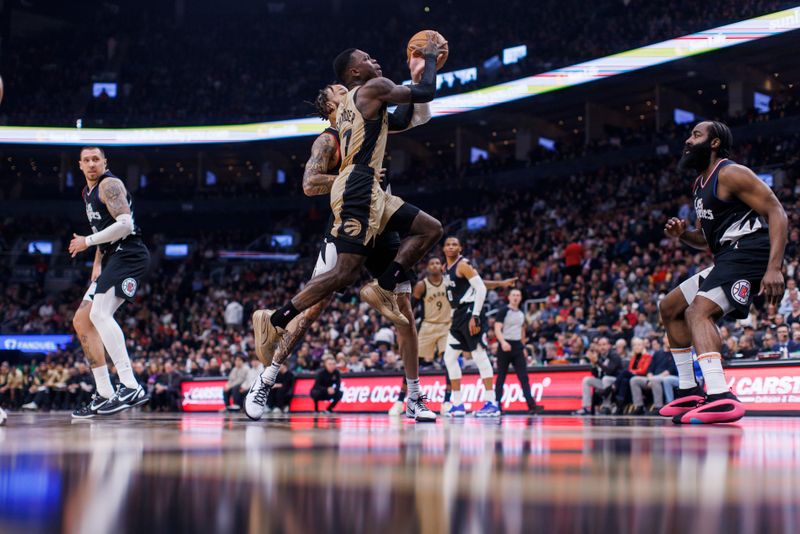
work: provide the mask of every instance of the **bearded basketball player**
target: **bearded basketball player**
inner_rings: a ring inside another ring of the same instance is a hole
[[[395,231],[405,236],[395,258],[377,281],[362,289],[362,298],[395,324],[404,324],[409,321],[400,311],[393,291],[397,284],[411,280],[408,271],[433,245],[442,235],[442,227],[439,221],[382,189],[379,172],[383,160],[388,130],[388,103],[411,104],[430,102],[435,97],[436,81],[436,60],[442,45],[431,40],[419,50],[424,58],[424,68],[420,83],[400,87],[381,75],[380,65],[365,52],[355,49],[347,49],[334,60],[334,71],[349,90],[343,103],[339,106],[336,119],[340,137],[342,162],[339,174],[332,184],[331,201],[334,223],[331,233],[335,241],[338,254],[336,265],[329,271],[313,279],[288,303],[275,312],[260,310],[253,315],[257,351],[271,361],[279,339],[285,336],[288,323],[301,312],[335,291],[353,284],[357,279],[377,236],[387,231]]]
[[[722,122],[708,121],[697,124],[686,141],[679,167],[700,173],[693,185],[694,204],[700,229],[689,230],[686,221],[673,217],[666,222],[665,233],[696,249],[710,250],[715,263],[684,282],[661,301],[660,310],[679,375],[679,388],[674,401],[661,408],[660,415],[671,417],[675,423],[729,423],[744,417],[745,407],[729,389],[722,366],[721,350],[722,342],[716,322],[724,316],[741,319],[746,317],[754,296],[763,294],[767,304],[778,305],[784,293],[782,267],[787,236],[787,216],[777,197],[750,169],[729,159],[733,141],[730,129]],[[696,353],[705,383],[705,392],[696,382],[693,367],[692,346]]]
[[[96,392],[90,402],[73,413],[72,418],[82,419],[111,414],[146,403],[149,399],[145,391],[134,376],[122,329],[114,318],[114,313],[126,301],[132,301],[149,267],[150,255],[141,238],[141,231],[133,219],[133,200],[123,183],[108,170],[104,151],[98,147],[84,147],[80,153],[79,165],[87,180],[82,194],[92,234],[85,236],[75,234],[69,245],[69,251],[73,257],[94,245],[96,249],[90,285],[72,321],[85,355],[90,363],[96,384]],[[113,390],[105,358],[107,351],[118,373],[121,384],[117,391]]]

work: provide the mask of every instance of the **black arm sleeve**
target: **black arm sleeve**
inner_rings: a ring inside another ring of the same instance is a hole
[[[425,57],[425,65],[422,77],[419,83],[410,86],[412,103],[426,103],[434,100],[436,89],[436,56],[433,54],[427,54]]]
[[[414,106],[413,104],[399,104],[393,112],[388,115],[388,131],[401,131],[407,129],[411,122]]]

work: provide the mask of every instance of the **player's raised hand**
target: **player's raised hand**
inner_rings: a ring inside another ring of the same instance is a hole
[[[511,287],[517,282],[518,278],[519,277],[514,277],[512,278],[505,279],[501,281],[500,282],[500,287]]]
[[[424,56],[430,54],[434,54],[438,58],[440,54],[444,53],[445,48],[448,44],[446,40],[437,41],[432,35],[428,35],[428,40],[424,46],[419,46],[415,48],[413,56]]]
[[[408,64],[410,72],[412,83],[416,84],[420,82],[424,69],[424,57],[415,55],[409,59]]]
[[[779,306],[784,295],[785,286],[783,274],[780,269],[768,269],[763,279],[762,280],[759,295],[765,295],[766,303],[775,305],[776,307]]]
[[[687,226],[687,222],[676,217],[671,217],[667,222],[664,229],[665,234],[670,237],[679,237],[685,233]]]
[[[88,248],[85,237],[73,233],[73,238],[70,242],[68,250],[73,258],[79,253],[87,249]]]

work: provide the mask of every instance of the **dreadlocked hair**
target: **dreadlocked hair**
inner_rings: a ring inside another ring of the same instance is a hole
[[[328,90],[331,86],[331,84],[327,85],[318,92],[318,94],[313,103],[317,114],[321,119],[325,120],[329,120],[329,113],[327,107],[329,100]]]

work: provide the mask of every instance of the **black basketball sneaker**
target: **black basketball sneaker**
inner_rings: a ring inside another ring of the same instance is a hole
[[[145,404],[149,401],[149,397],[141,385],[137,385],[137,388],[128,388],[121,384],[115,394],[108,402],[97,410],[97,413],[101,415],[110,415],[127,409]]]
[[[79,408],[72,413],[72,418],[77,419],[87,419],[92,418],[98,415],[98,411],[109,403],[110,399],[105,398],[96,393],[95,392],[90,402]]]

